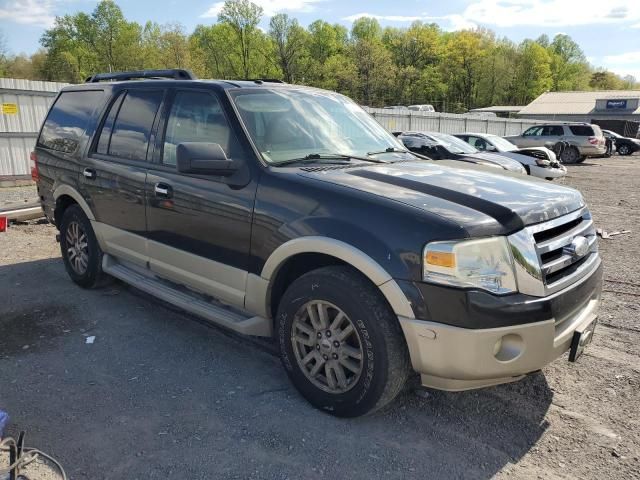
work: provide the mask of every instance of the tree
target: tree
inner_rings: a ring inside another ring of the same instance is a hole
[[[600,70],[592,73],[591,78],[589,82],[590,87],[595,90],[611,90],[620,89],[624,88],[624,83],[620,77],[611,72],[604,70]]]
[[[554,37],[549,49],[552,54],[551,61],[551,67],[553,83],[552,87],[554,91],[587,89],[589,80],[589,66],[583,52],[577,43],[571,39],[568,35],[563,34],[559,34]]]
[[[240,47],[240,51],[243,79],[249,79],[251,68],[250,61],[251,49],[254,42],[257,26],[261,19],[263,12],[263,8],[247,0],[227,0],[224,5],[218,17],[219,21],[227,24],[232,28]]]
[[[465,30],[450,34],[446,43],[446,59],[443,64],[444,78],[448,78],[449,96],[449,101],[467,110],[473,107],[481,72],[482,59],[487,53],[481,49],[481,38],[480,32]]]
[[[307,56],[306,48],[307,38],[307,33],[298,23],[296,19],[290,19],[288,15],[284,14],[277,14],[271,18],[270,23],[269,35],[275,44],[275,52],[278,65],[282,71],[285,81],[291,83],[299,75],[303,73],[303,63]]]
[[[382,30],[377,19],[369,17],[362,17],[355,20],[352,26],[351,33],[352,38],[356,41],[368,41],[379,40],[382,35]]]
[[[393,100],[394,96],[391,91],[391,87],[395,71],[394,65],[389,52],[382,43],[382,31],[379,24],[375,19],[363,17],[355,21],[351,33],[352,40],[354,44],[351,50],[352,57],[358,72],[358,79],[361,87],[356,98],[366,105],[381,106],[388,102]]]
[[[519,52],[520,56],[517,63],[514,87],[514,97],[515,103],[523,105],[530,103],[531,101],[550,88],[553,82],[551,70],[551,60],[549,52],[542,46],[536,42],[528,40],[524,40],[519,48]]]

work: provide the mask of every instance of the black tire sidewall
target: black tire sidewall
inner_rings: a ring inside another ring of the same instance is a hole
[[[630,148],[626,145],[622,145],[618,151],[620,155],[621,155],[625,156],[630,154]],[[622,152],[619,150],[623,150]]]
[[[88,288],[94,286],[99,280],[101,273],[102,252],[99,246],[94,232],[89,219],[80,207],[76,205],[72,205],[65,210],[60,226],[60,244],[61,252],[65,267],[68,274],[73,281],[80,286]],[[74,221],[78,222],[82,227],[87,237],[88,247],[88,265],[84,274],[80,275],[74,270],[69,261],[67,253],[66,234],[68,227]]]
[[[564,159],[563,158],[563,163],[570,164],[572,164],[579,163],[580,159],[580,153],[578,149],[574,146],[570,146],[572,147],[567,148],[565,152],[562,153],[566,155]],[[569,162],[568,154],[569,156],[569,152],[573,152],[572,158]]]
[[[387,354],[383,330],[377,327],[374,323],[384,311],[380,306],[372,306],[360,301],[361,295],[353,291],[352,286],[328,277],[324,279],[319,270],[317,275],[307,274],[292,284],[281,300],[276,323],[276,333],[280,351],[281,361],[291,380],[303,396],[316,407],[338,416],[355,416],[362,415],[374,408],[382,394],[387,380]],[[341,394],[332,394],[324,391],[317,387],[307,378],[298,365],[291,341],[291,331],[294,318],[299,309],[308,302],[314,300],[324,300],[338,306],[347,315],[354,325],[360,337],[363,350],[363,370],[357,384],[348,391]]]

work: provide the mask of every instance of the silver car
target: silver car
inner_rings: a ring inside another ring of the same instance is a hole
[[[483,133],[462,133],[454,135],[480,151],[497,152],[516,160],[522,164],[530,175],[551,180],[564,177],[567,172],[566,168],[557,160],[554,152],[545,147],[533,147],[520,149],[515,145],[502,137],[495,135]]]
[[[600,156],[606,154],[606,140],[599,126],[585,123],[573,123],[561,124],[557,123],[547,125],[543,124],[530,127],[520,135],[503,137],[507,140],[519,147],[545,147],[552,148],[560,142],[567,144],[567,148],[563,148],[560,160],[564,163],[578,163],[583,161],[588,157]]]

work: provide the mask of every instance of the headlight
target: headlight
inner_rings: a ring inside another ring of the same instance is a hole
[[[479,239],[457,241],[433,242],[426,245],[423,254],[423,280],[457,287],[478,288],[498,294],[503,294],[517,291],[513,260],[506,237],[492,237]]]

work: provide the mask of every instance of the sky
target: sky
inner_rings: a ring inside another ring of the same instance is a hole
[[[415,20],[438,23],[444,30],[455,30],[480,26],[492,29],[499,35],[518,42],[526,38],[536,38],[543,33],[551,37],[559,33],[569,34],[583,49],[589,62],[596,67],[603,67],[622,75],[632,74],[640,81],[640,0],[449,0],[445,1],[405,0],[252,0],[263,7],[265,13],[261,26],[266,29],[270,17],[277,13],[286,13],[298,19],[305,26],[317,19],[349,26],[360,16],[376,17],[383,26],[403,27]],[[39,46],[39,39],[44,30],[52,25],[55,16],[80,11],[91,12],[98,0],[0,0],[0,29],[9,53],[33,53]],[[151,20],[159,23],[180,22],[190,31],[198,24],[210,24],[216,21],[222,2],[207,0],[116,0],[127,18],[142,23]]]

